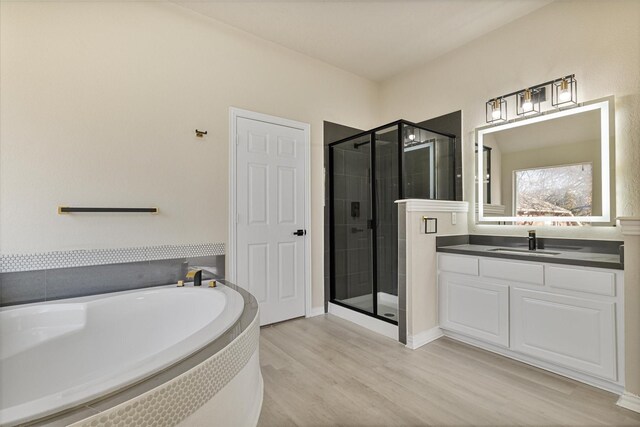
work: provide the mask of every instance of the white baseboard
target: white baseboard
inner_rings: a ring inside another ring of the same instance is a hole
[[[640,396],[630,393],[625,391],[620,397],[617,402],[617,405],[630,410],[640,413]]]
[[[324,307],[312,307],[309,313],[307,313],[305,317],[309,318],[318,316],[326,314],[325,313]]]
[[[440,327],[435,327],[428,330],[424,331],[412,336],[408,335],[406,347],[414,350],[420,347],[441,337],[444,335]]]
[[[349,321],[372,331],[397,341],[398,339],[398,326],[375,318],[341,306],[336,304],[329,303],[328,313]]]

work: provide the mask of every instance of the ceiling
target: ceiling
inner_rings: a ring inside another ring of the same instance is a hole
[[[202,1],[174,0],[175,3],[265,39],[374,81],[381,81],[429,61],[525,15],[551,2],[552,0],[434,0],[416,1],[393,0],[381,1]]]

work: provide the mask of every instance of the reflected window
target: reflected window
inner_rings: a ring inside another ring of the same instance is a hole
[[[514,170],[514,207],[517,216],[550,217],[583,217],[592,215],[593,197],[593,163],[580,163],[576,164],[519,170]],[[579,223],[579,218],[576,218],[576,223]]]

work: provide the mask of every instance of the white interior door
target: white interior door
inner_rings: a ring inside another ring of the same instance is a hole
[[[237,144],[236,171],[236,209],[237,213],[236,236],[236,283],[252,293],[259,303],[261,326],[305,315],[305,244],[306,235],[305,212],[305,132],[301,129],[239,117],[236,123]]]

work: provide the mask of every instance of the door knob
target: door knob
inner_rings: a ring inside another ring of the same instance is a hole
[[[303,236],[306,235],[306,230],[300,229],[298,230],[294,232],[293,231],[293,235],[299,236]]]

